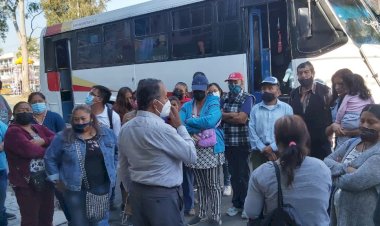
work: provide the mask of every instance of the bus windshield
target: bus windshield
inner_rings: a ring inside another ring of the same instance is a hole
[[[380,44],[380,30],[379,23],[376,19],[371,12],[370,13],[360,0],[329,0],[335,12],[345,28],[345,29],[348,34],[353,40],[356,44]]]

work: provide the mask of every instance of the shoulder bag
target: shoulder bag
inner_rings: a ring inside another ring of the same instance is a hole
[[[266,216],[264,217],[262,212],[258,218],[254,219],[249,219],[248,226],[301,226],[300,219],[297,214],[296,210],[289,204],[283,204],[283,198],[281,184],[281,178],[280,171],[279,167],[275,161],[272,161],[275,170],[278,186],[278,207]]]
[[[92,221],[97,222],[103,219],[109,209],[110,204],[109,195],[108,193],[103,195],[98,195],[91,192],[90,191],[90,186],[87,178],[85,169],[84,164],[84,159],[82,155],[77,141],[75,141],[75,144],[79,162],[82,173],[82,175],[86,190],[86,215],[88,220]]]

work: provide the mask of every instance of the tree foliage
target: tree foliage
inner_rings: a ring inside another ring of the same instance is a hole
[[[41,5],[44,11],[45,17],[47,21],[48,26],[65,22],[84,17],[96,14],[103,12],[106,8],[106,3],[110,0],[64,0],[66,1],[58,0],[41,0]]]
[[[39,58],[39,54],[40,50],[39,47],[38,38],[32,38],[27,42],[27,46],[29,57]],[[19,47],[17,52],[16,54],[17,58],[21,57],[22,53],[21,52],[21,47]]]

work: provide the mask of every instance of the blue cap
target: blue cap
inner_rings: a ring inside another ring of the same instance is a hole
[[[272,85],[279,85],[278,79],[276,77],[268,76],[270,77],[266,77],[261,83],[261,85],[269,84]]]
[[[192,89],[193,91],[196,90],[206,91],[208,87],[208,80],[206,76],[201,74],[195,74],[193,78],[192,85]]]

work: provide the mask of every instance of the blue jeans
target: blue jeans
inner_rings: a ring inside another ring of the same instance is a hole
[[[182,186],[184,202],[184,212],[187,213],[192,209],[194,208],[194,187],[193,189],[194,175],[192,169],[187,167],[184,164],[183,166],[183,181]]]
[[[8,224],[6,212],[5,204],[7,185],[7,179],[8,179],[6,170],[4,169],[5,170],[0,170],[0,225],[3,226],[7,226]]]
[[[91,222],[87,219],[86,212],[86,190],[82,190],[80,191],[72,191],[66,190],[64,193],[64,199],[69,210],[71,218],[70,226],[109,226],[108,220],[109,216],[109,212],[108,211],[104,219],[98,222]],[[98,187],[91,188],[91,192],[95,194],[101,194],[110,193],[110,187],[108,183]]]

